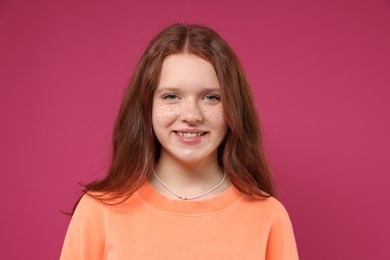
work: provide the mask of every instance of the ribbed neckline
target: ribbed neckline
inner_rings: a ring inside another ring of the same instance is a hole
[[[137,193],[141,199],[157,210],[166,212],[166,213],[186,215],[198,215],[211,214],[219,212],[229,207],[237,201],[242,195],[235,187],[235,186],[231,184],[228,189],[220,194],[210,198],[202,200],[188,201],[176,200],[170,199],[155,190],[152,186],[149,181],[147,181],[138,189]]]

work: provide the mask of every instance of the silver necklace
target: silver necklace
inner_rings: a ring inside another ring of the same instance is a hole
[[[193,200],[202,197],[218,188],[220,186],[221,186],[224,181],[226,177],[226,173],[224,172],[223,178],[221,180],[218,184],[209,190],[199,195],[191,197],[187,197],[181,196],[179,195],[170,188],[165,184],[162,181],[157,175],[154,169],[153,168],[153,173],[156,178],[161,185],[162,185],[170,192],[174,195],[181,200]]]

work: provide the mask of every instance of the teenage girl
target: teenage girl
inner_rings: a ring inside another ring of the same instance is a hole
[[[106,178],[85,185],[85,193],[76,207],[69,226],[60,259],[238,259],[296,260],[298,256],[292,226],[286,210],[275,198],[268,165],[264,154],[258,118],[248,82],[236,55],[226,42],[212,29],[198,25],[176,24],[163,30],[149,43],[136,68],[122,102],[113,135],[113,149],[111,165]]]

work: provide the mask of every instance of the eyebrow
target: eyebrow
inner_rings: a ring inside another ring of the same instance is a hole
[[[170,87],[165,87],[163,86],[161,87],[154,92],[158,93],[165,92],[165,91],[174,92],[181,92],[181,90],[180,88]],[[200,92],[220,92],[221,90],[219,86],[217,87],[204,87],[200,89]]]

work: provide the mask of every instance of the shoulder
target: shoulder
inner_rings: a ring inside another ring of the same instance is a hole
[[[62,250],[60,259],[102,259],[104,247],[104,236],[107,226],[106,213],[105,215],[106,206],[100,201],[89,194],[86,193],[81,197],[72,217],[67,231]]]
[[[267,198],[270,210],[274,219],[277,220],[284,222],[290,222],[290,219],[289,214],[284,205],[277,199],[273,197],[268,197],[270,198]]]
[[[278,214],[287,214],[287,211],[285,207],[279,200],[274,197],[270,196],[270,197],[265,198],[265,202],[263,203],[267,204],[267,208],[268,207],[274,212]]]
[[[116,212],[122,212],[127,211],[133,209],[139,202],[138,196],[131,195],[117,196],[111,193],[95,192],[87,191],[81,198],[75,210],[74,215],[83,215],[96,217],[97,216],[105,215]]]
[[[99,198],[98,194],[94,193],[85,193],[80,199],[75,209],[72,219],[78,218],[82,218],[90,216],[95,216],[99,215],[103,212],[105,211],[106,206],[102,201],[97,198]]]
[[[299,259],[297,249],[294,233],[293,226],[291,220],[287,211],[284,205],[277,199],[273,197],[269,197],[262,199],[257,199],[255,203],[258,207],[258,212],[262,212],[264,218],[260,220],[265,220],[268,230],[267,253],[267,259]]]
[[[285,207],[279,200],[274,197],[271,196],[267,197],[262,197],[256,196],[244,195],[243,198],[243,204],[254,211],[257,211],[259,214],[268,216],[269,217],[274,219],[276,218],[289,219],[289,215]]]

